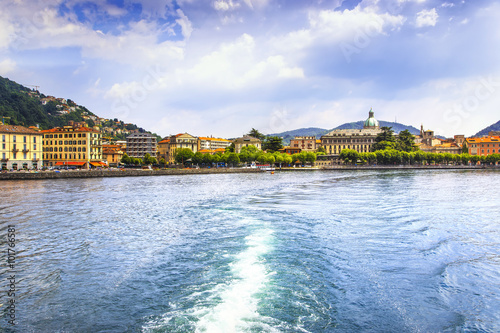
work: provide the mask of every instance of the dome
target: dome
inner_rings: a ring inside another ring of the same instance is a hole
[[[371,108],[369,112],[369,117],[364,123],[364,127],[365,129],[370,128],[379,128],[379,123],[374,117],[374,113]]]

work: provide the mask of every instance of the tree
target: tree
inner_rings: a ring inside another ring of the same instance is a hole
[[[266,136],[258,131],[257,129],[252,128],[252,130],[246,135],[254,137],[262,141],[264,141],[264,140]]]
[[[355,164],[359,158],[359,154],[356,150],[350,149],[343,149],[340,154],[339,156],[344,162],[346,164],[348,163]]]
[[[313,152],[306,152],[306,161],[312,164],[316,161],[317,157],[315,153]]]
[[[164,166],[166,165],[166,160],[163,158],[162,157],[159,161],[160,164]]]
[[[272,136],[274,137],[266,137],[263,143],[263,150],[270,151],[268,152],[273,152],[277,151],[282,148],[283,148],[282,140],[284,140],[282,138],[277,136]]]
[[[174,159],[175,157],[175,162],[179,164],[183,164],[188,160],[192,158],[194,154],[189,148],[180,148],[175,151]]]
[[[467,142],[464,141],[462,147],[462,153],[464,154],[468,154],[469,151],[468,150]]]
[[[414,140],[415,137],[406,129],[406,130],[400,132],[397,141],[399,150],[403,151],[410,152],[416,149],[415,143]]]
[[[193,155],[192,159],[192,163],[198,165],[202,163],[204,158],[202,153],[201,152],[197,152]]]
[[[319,146],[317,150],[318,153],[326,153],[326,151],[324,147],[323,146]]]
[[[143,159],[144,164],[148,165],[153,164],[157,163],[156,162],[156,159],[153,157],[148,153],[146,153]]]
[[[131,158],[125,153],[125,155],[124,153],[121,159],[121,163],[126,164],[132,164]]]
[[[382,132],[381,132],[377,135],[375,139],[375,143],[372,146],[372,151],[382,150],[387,149],[392,149],[396,148],[396,141],[393,134],[394,132],[391,127],[383,127],[381,128]]]
[[[233,141],[229,146],[225,148],[225,152],[235,152],[235,145]]]
[[[229,164],[231,164],[233,167],[236,163],[236,166],[239,162],[240,164],[240,158],[239,160],[238,154],[234,153],[228,153],[226,162]]]

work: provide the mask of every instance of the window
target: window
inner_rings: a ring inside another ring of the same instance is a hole
[[[23,142],[26,143],[27,142],[27,138],[25,135],[23,138]]]
[[[2,145],[2,149],[6,149],[6,145],[4,142]]]
[[[33,154],[33,159],[36,159],[36,153]]]
[[[14,134],[13,138],[13,142],[16,142],[16,136]]]
[[[17,153],[13,153],[13,159],[15,160],[17,157]]]
[[[27,153],[23,153],[23,159],[27,159]]]
[[[6,139],[5,135],[2,135],[2,142],[5,142],[6,140]]]
[[[36,144],[34,144],[33,147],[34,150],[38,149],[36,148]]]

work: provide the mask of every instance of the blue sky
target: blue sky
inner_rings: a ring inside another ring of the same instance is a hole
[[[199,136],[237,137],[256,127],[266,134],[306,127],[333,128],[343,123],[365,119],[371,106],[378,120],[395,121],[432,130],[442,135],[464,134],[469,136],[500,119],[500,27],[500,4],[493,0],[434,1],[430,0],[320,0],[316,1],[254,0],[124,0],[118,1],[6,0],[0,9],[0,74],[24,85],[38,85],[44,94],[70,98],[101,116],[135,123],[162,136],[184,132]]]

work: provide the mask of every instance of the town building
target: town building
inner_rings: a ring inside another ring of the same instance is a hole
[[[158,146],[157,157],[158,163],[162,158],[167,162],[169,159],[169,155],[168,157],[169,152],[170,140],[171,139],[165,138],[158,142]]]
[[[199,137],[198,140],[198,151],[205,150],[210,150],[210,151],[218,149],[224,149],[230,146],[232,142],[229,140],[220,138],[206,137]]]
[[[36,169],[40,169],[43,164],[43,152],[42,139],[43,135],[39,132],[22,126],[12,125],[0,125],[1,144],[0,148],[1,166],[1,170]]]
[[[254,146],[258,149],[261,150],[262,148],[262,144],[260,139],[250,136],[244,136],[240,138],[238,138],[233,141],[235,145],[235,151],[236,153],[240,153],[243,147]]]
[[[295,136],[294,139],[290,139],[290,148],[298,148],[302,151],[316,151],[317,149],[316,141],[317,141],[315,136]]]
[[[182,148],[186,148],[190,149],[194,153],[198,152],[198,138],[187,133],[180,133],[169,137],[168,148],[165,159],[167,163],[171,164],[175,164],[175,154],[176,150]]]
[[[39,133],[43,134],[43,158],[45,166],[60,166],[64,167],[73,166],[84,169],[105,166],[106,164],[102,162],[102,136],[99,131],[86,127],[81,123],[75,123],[70,121],[68,126],[65,126],[42,131]]]
[[[109,166],[115,167],[119,165],[124,154],[124,152],[121,145],[106,144],[103,144],[102,147],[103,154],[102,152],[103,159],[107,164]]]
[[[157,157],[157,144],[156,137],[148,133],[134,133],[126,137],[126,152],[129,157],[138,158],[142,159],[147,154],[153,157]]]
[[[432,130],[424,130],[422,124],[421,126],[420,135],[415,136],[415,143],[420,150],[424,152],[431,153],[441,153],[462,154],[462,146],[465,139],[465,135],[455,135],[454,138],[443,139],[437,138]]]
[[[339,155],[343,149],[353,149],[360,153],[370,152],[373,145],[378,134],[382,132],[380,128],[379,123],[374,117],[374,112],[370,109],[368,118],[364,123],[363,129],[340,129],[334,130],[326,134],[321,137],[321,143],[327,155]]]
[[[488,136],[490,137],[468,138],[467,137],[466,142],[469,153],[471,155],[487,156],[493,154],[500,154],[500,136]]]

